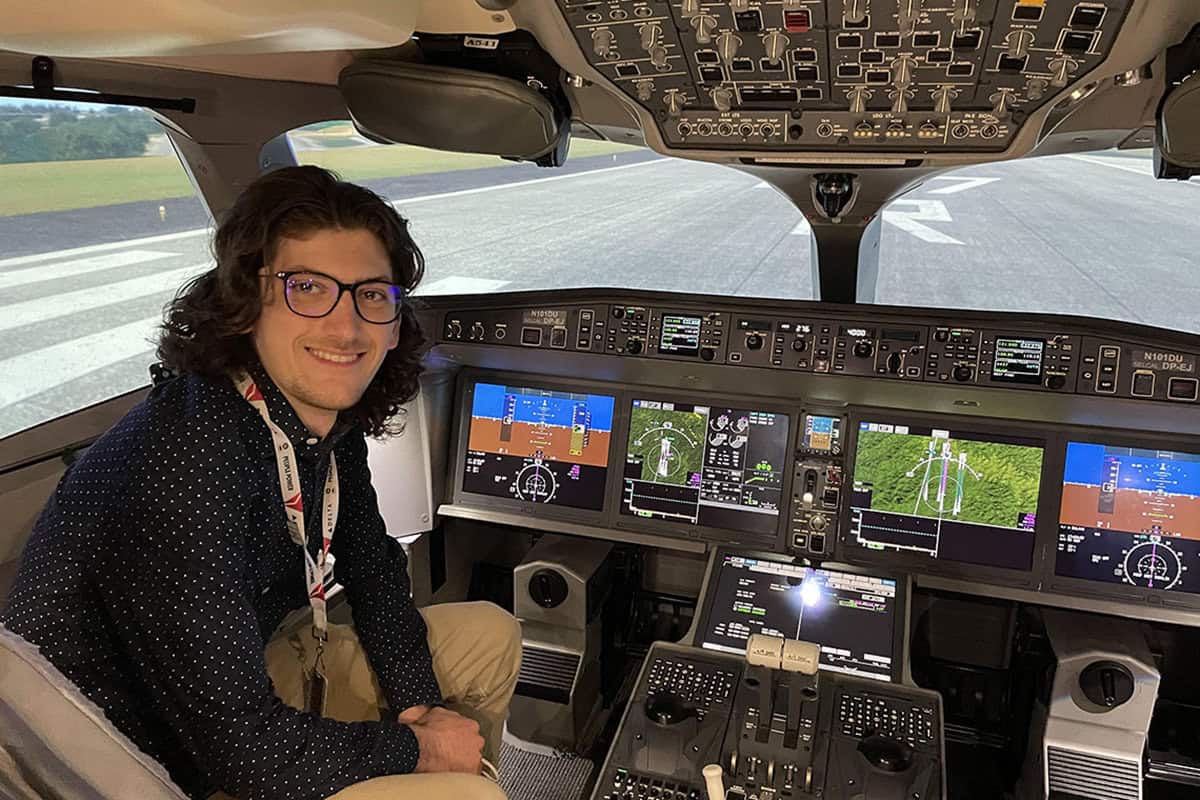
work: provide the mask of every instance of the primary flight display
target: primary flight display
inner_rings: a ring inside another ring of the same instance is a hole
[[[590,510],[602,509],[615,400],[612,396],[500,385],[481,382],[474,385],[463,482],[464,492]]]

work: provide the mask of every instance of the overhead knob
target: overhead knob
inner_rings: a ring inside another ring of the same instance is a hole
[[[723,113],[731,110],[734,98],[733,90],[723,87],[718,87],[712,90],[711,95],[714,106],[716,110]]]
[[[913,72],[917,65],[916,59],[910,55],[905,55],[898,58],[892,62],[893,78],[893,82],[897,89],[902,91],[910,87],[913,82]]]
[[[718,20],[715,16],[707,14],[699,14],[691,18],[691,24],[695,30],[696,36],[696,40],[698,44],[708,44],[712,42],[712,35],[718,25]]]
[[[899,0],[897,15],[898,28],[901,36],[909,36],[914,32],[921,10],[921,0]]]
[[[1050,61],[1048,65],[1053,74],[1051,81],[1052,86],[1060,88],[1067,86],[1070,80],[1070,77],[1077,68],[1077,63],[1072,59],[1066,56],[1061,56]]]
[[[719,56],[724,63],[728,66],[736,56],[743,42],[741,38],[732,32],[727,31],[720,34],[717,38],[717,48]]]
[[[951,16],[951,23],[962,28],[963,28],[975,22],[976,18],[975,0],[956,0],[955,6]]]
[[[733,12],[738,13],[748,11],[750,5],[749,0],[730,0],[729,4]]]
[[[681,15],[685,18],[689,19],[700,13],[701,9],[700,4],[700,0],[682,0],[681,7]]]
[[[861,114],[865,113],[867,100],[872,96],[872,91],[864,87],[855,87],[848,92],[848,97],[850,101],[850,113],[855,114]]]
[[[648,53],[650,61],[655,67],[660,68],[665,67],[668,63],[668,52],[666,47],[660,44],[656,44],[649,49]]]
[[[1003,119],[1008,116],[1012,103],[1015,98],[1015,93],[1010,89],[1003,89],[989,96],[989,102],[993,103],[992,114],[998,119]]]
[[[902,115],[908,113],[908,96],[905,90],[902,89],[894,91],[891,95],[893,102],[891,111],[895,115]]]
[[[686,101],[685,95],[679,89],[669,89],[665,95],[665,102],[670,116],[674,118],[679,116]]]
[[[766,53],[766,57],[772,65],[778,64],[783,57],[790,42],[790,38],[778,31],[774,31],[767,34],[762,38]]]
[[[640,30],[641,42],[642,50],[649,51],[657,44],[662,32],[661,24],[654,22],[643,24]]]
[[[598,57],[607,58],[612,49],[615,35],[611,30],[605,29],[598,29],[592,32],[593,50]]]
[[[952,87],[948,86],[943,86],[932,91],[932,95],[935,103],[935,113],[941,115],[950,115],[952,108],[952,101],[958,95],[958,91]]]
[[[1034,33],[1028,30],[1023,29],[1010,32],[1005,38],[1005,42],[1007,46],[1007,57],[1019,59],[1026,57],[1035,40]]]
[[[650,101],[653,97],[653,83],[649,81],[642,81],[637,84],[637,96],[639,101],[645,103]]]
[[[843,17],[844,23],[850,25],[860,25],[865,22],[867,14],[867,4],[866,0],[845,0],[844,6]]]
[[[1043,78],[1036,78],[1029,81],[1026,90],[1026,95],[1030,101],[1038,101],[1042,99],[1048,86],[1048,82]]]

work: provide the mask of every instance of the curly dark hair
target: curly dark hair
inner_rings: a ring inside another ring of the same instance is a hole
[[[395,281],[411,293],[424,273],[424,258],[409,233],[408,224],[384,199],[367,188],[343,181],[335,173],[312,165],[281,168],[255,179],[241,194],[220,221],[211,245],[217,266],[185,285],[165,310],[157,351],[159,359],[174,372],[191,372],[214,377],[252,368],[260,362],[248,331],[260,316],[262,305],[260,271],[273,260],[281,238],[300,238],[324,229],[367,230],[379,239],[389,256]],[[341,412],[342,419],[363,429],[370,436],[380,437],[402,432],[404,420],[400,407],[417,395],[424,337],[410,303],[406,302],[400,318],[399,345],[389,351],[358,404]]]

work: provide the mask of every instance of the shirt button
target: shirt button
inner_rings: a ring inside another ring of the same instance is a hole
[[[318,444],[320,440],[315,437],[311,437],[306,440],[306,444],[311,446]]]

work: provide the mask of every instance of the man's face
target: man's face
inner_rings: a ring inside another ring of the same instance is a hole
[[[281,238],[273,262],[267,265],[262,312],[252,329],[253,342],[264,367],[308,427],[321,437],[330,432],[339,411],[356,405],[376,373],[389,350],[398,345],[400,320],[387,324],[369,324],[356,313],[350,292],[343,293],[333,311],[321,318],[307,318],[291,312],[285,300],[284,282],[274,276],[279,271],[310,270],[327,274],[346,284],[367,280],[394,281],[387,250],[375,235],[365,230],[324,229],[301,239]]]

